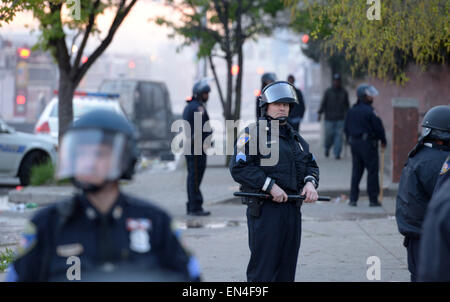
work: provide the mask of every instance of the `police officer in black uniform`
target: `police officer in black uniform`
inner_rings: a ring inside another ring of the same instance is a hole
[[[450,106],[437,106],[430,109],[425,115],[422,123],[423,133],[417,144],[408,155],[407,161],[402,171],[398,189],[398,193],[396,203],[396,219],[399,231],[405,237],[404,244],[407,250],[408,264],[408,268],[411,274],[411,282],[417,281],[417,268],[421,258],[420,251],[420,246],[422,226],[429,202],[432,196],[442,164],[450,153]]]
[[[274,82],[278,79],[277,78],[275,73],[267,72],[269,73],[264,73],[261,78],[261,91],[269,84]],[[256,111],[256,120],[258,120],[262,115],[261,116],[261,111],[259,99],[259,96],[257,96],[256,99],[256,107],[255,105]]]
[[[209,121],[209,117],[205,105],[209,97],[210,87],[206,79],[198,81],[194,86],[192,98],[188,101],[183,113],[183,119],[189,123],[190,127],[190,133],[187,133],[188,137],[187,141],[190,147],[189,154],[185,155],[188,173],[187,180],[187,191],[188,195],[187,210],[187,215],[198,216],[205,216],[210,215],[210,212],[203,209],[203,198],[200,190],[200,186],[206,168],[207,158],[203,146],[205,141],[212,133],[207,131],[203,132],[203,126]],[[202,123],[195,124],[195,118],[196,114],[199,118],[197,120]],[[201,133],[201,137],[196,137],[195,133]]]
[[[450,193],[450,155],[442,167],[440,173],[432,198],[429,203],[423,225],[420,243],[420,256],[418,268],[418,281],[433,282],[450,282]]]
[[[378,95],[378,91],[372,86],[367,84],[363,84],[357,87],[357,103],[348,111],[344,125],[344,131],[347,139],[351,147],[352,159],[352,174],[351,183],[350,206],[356,206],[359,195],[359,184],[365,168],[368,172],[367,181],[367,189],[369,197],[370,206],[382,206],[378,201],[379,187],[378,172],[379,168],[378,151],[378,140],[381,140],[382,149],[386,147],[386,140],[384,128],[381,119],[375,115],[373,105],[374,97]]]
[[[171,220],[167,213],[148,202],[123,193],[119,187],[119,179],[131,179],[138,154],[134,129],[125,118],[111,111],[96,110],[82,116],[71,125],[61,141],[57,177],[61,179],[69,178],[79,190],[74,196],[40,210],[31,220],[25,228],[18,255],[8,270],[6,281],[66,281],[70,280],[93,281],[180,281],[199,280],[200,276],[196,259],[180,246],[177,233],[172,229]]]
[[[301,238],[301,203],[293,201],[288,201],[287,194],[306,195],[305,202],[315,202],[318,197],[316,190],[319,179],[319,169],[313,156],[309,151],[309,145],[287,121],[290,108],[297,101],[294,87],[284,80],[270,84],[264,88],[260,97],[260,105],[262,116],[257,122],[248,126],[237,141],[233,157],[230,162],[230,171],[234,180],[240,184],[243,192],[266,193],[272,195],[272,200],[262,199],[246,199],[247,207],[247,218],[251,256],[247,269],[247,281],[294,281],[297,261]],[[269,152],[262,151],[267,145]]]

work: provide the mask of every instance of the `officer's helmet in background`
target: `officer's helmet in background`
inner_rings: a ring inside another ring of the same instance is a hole
[[[202,93],[209,93],[211,90],[210,86],[207,79],[202,79],[194,84],[193,89],[193,93],[192,91],[193,97],[200,97],[204,94]]]
[[[71,179],[76,186],[82,189],[89,190],[99,189],[107,183],[121,179],[131,179],[134,173],[134,169],[139,153],[136,142],[136,133],[132,124],[123,116],[111,110],[94,110],[83,115],[77,120],[73,122],[63,137],[61,142],[57,172],[56,174],[58,179]]]
[[[262,91],[259,97],[259,106],[261,109],[262,115],[264,116],[267,110],[267,105],[273,103],[285,103],[289,104],[291,110],[295,103],[298,103],[297,96],[295,89],[293,85],[286,81],[278,81],[270,84],[265,87]]]
[[[448,142],[450,141],[450,106],[446,105],[442,105],[431,108],[425,115],[422,124],[423,129],[421,139],[433,139],[440,140]]]
[[[366,84],[362,84],[358,86],[356,91],[358,100],[365,100],[366,98],[366,96],[373,97],[377,96],[379,93],[377,89],[372,85]]]
[[[276,77],[275,73],[264,73],[261,78],[261,89],[262,89],[269,84],[274,82],[277,81],[277,77]]]

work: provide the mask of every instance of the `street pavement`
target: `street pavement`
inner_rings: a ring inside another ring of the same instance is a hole
[[[349,207],[347,197],[349,193],[351,173],[351,152],[347,149],[341,160],[324,157],[319,132],[315,127],[305,127],[304,134],[319,165],[321,177],[318,194],[332,196],[332,202],[318,202],[314,204],[304,204],[302,208],[302,239],[296,277],[296,281],[305,281],[332,282],[336,281],[355,282],[369,282],[367,271],[372,265],[367,259],[372,256],[379,257],[381,281],[409,281],[405,249],[402,245],[403,238],[398,232],[394,215],[395,211],[395,184],[390,183],[388,174],[383,177],[383,186],[390,192],[383,200],[383,206],[379,208],[370,207],[365,193],[366,177],[361,181],[361,197],[357,207]],[[239,189],[231,177],[227,167],[220,166],[221,160],[216,157],[210,159],[201,188],[205,202],[203,207],[213,213],[208,217],[190,217],[186,215],[186,182],[187,172],[181,160],[177,167],[172,163],[168,165],[161,164],[137,174],[132,182],[123,185],[123,190],[136,196],[151,200],[157,205],[169,212],[182,232],[182,243],[197,256],[201,267],[204,281],[246,281],[246,267],[250,256],[245,213],[246,208],[232,194]],[[23,213],[3,210],[0,214],[0,250],[17,244],[18,236],[27,216],[32,215],[35,210],[27,210]],[[4,277],[0,273],[0,281]]]

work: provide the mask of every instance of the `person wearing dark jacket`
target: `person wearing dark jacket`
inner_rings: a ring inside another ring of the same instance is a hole
[[[16,282],[69,281],[200,281],[200,273],[196,259],[181,246],[179,239],[179,232],[173,229],[171,219],[167,213],[145,200],[138,199],[122,192],[119,187],[119,179],[131,179],[139,152],[133,127],[123,116],[108,110],[95,110],[84,115],[74,122],[66,132],[61,141],[57,175],[58,179],[70,179],[79,191],[73,196],[38,211],[24,229],[17,256],[8,269],[6,281]]]
[[[230,171],[233,179],[241,185],[241,190],[245,192],[264,193],[271,195],[272,200],[255,198],[245,199],[247,206],[247,219],[251,256],[247,269],[247,280],[271,282],[275,281],[294,282],[301,237],[301,203],[289,200],[286,194],[305,195],[305,202],[315,202],[318,197],[316,190],[319,180],[319,169],[313,155],[309,152],[309,145],[287,121],[289,111],[296,99],[294,87],[287,82],[280,81],[270,84],[264,88],[260,97],[260,105],[262,116],[257,122],[247,127],[237,141],[230,164]]]
[[[342,87],[340,74],[333,74],[333,86],[325,91],[318,113],[318,119],[320,120],[323,113],[325,116],[325,156],[328,157],[331,148],[333,145],[333,152],[336,159],[340,159],[341,150],[342,150],[344,120],[345,120],[346,114],[349,109],[349,100],[347,91]]]
[[[357,87],[357,92],[358,102],[348,111],[344,125],[344,131],[347,139],[351,147],[352,159],[352,166],[351,189],[349,205],[356,206],[359,196],[359,185],[364,169],[367,169],[367,191],[369,196],[370,206],[382,206],[378,201],[379,187],[378,172],[379,168],[378,151],[378,141],[380,140],[383,148],[386,148],[386,138],[384,128],[381,120],[374,112],[372,105],[375,96],[378,95],[378,91],[372,85],[362,84]]]
[[[418,262],[418,281],[425,282],[450,282],[450,193],[450,156],[448,156],[441,169],[432,197],[428,206],[423,225],[419,252],[421,256]]]
[[[200,186],[206,169],[207,157],[204,148],[205,141],[212,133],[208,131],[203,131],[204,125],[210,120],[205,105],[209,97],[210,87],[206,80],[201,80],[194,84],[192,98],[188,101],[183,113],[183,119],[189,123],[190,128],[190,132],[186,133],[187,137],[187,143],[190,147],[189,154],[185,154],[188,172],[187,181],[187,187],[188,201],[186,204],[188,215],[197,216],[206,216],[211,214],[203,209],[203,197],[200,190]],[[195,133],[201,133],[201,137],[196,137]],[[195,130],[196,127],[201,129]]]
[[[305,104],[302,93],[299,89],[294,86],[295,80],[294,76],[293,75],[289,75],[287,79],[287,81],[295,87],[298,103],[294,104],[294,105],[291,111],[290,110],[288,121],[296,131],[300,131],[300,125],[303,119],[305,111]]]
[[[417,281],[417,268],[421,258],[420,251],[420,245],[423,221],[427,211],[427,207],[433,194],[442,164],[450,153],[450,106],[438,106],[430,109],[425,115],[422,123],[423,133],[413,150],[409,153],[408,158],[401,175],[396,202],[396,219],[399,231],[404,237],[404,245],[407,250],[408,266],[411,276],[411,282]]]

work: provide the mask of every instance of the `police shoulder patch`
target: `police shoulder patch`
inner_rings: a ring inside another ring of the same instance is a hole
[[[18,252],[18,256],[20,257],[26,254],[31,250],[33,249],[37,242],[37,228],[35,224],[33,222],[29,221],[26,225],[19,243]]]
[[[251,138],[249,134],[245,133],[241,135],[237,141],[236,146],[239,149],[241,149],[250,139]]]
[[[440,175],[444,175],[445,174],[449,171],[450,167],[450,156],[448,156],[441,169],[440,174]]]

